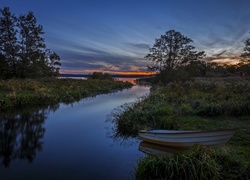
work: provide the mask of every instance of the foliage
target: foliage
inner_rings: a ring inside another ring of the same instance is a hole
[[[250,65],[250,39],[248,38],[245,42],[245,46],[241,55],[241,60],[240,61],[241,63]]]
[[[183,82],[191,79],[191,77],[189,73],[183,68],[179,68],[178,70],[176,69],[165,69],[160,72],[162,73],[156,74],[156,75],[154,79],[153,83],[157,83],[166,84],[172,82]]]
[[[138,129],[178,129],[179,125],[178,118],[184,116],[198,116],[202,117],[231,116],[239,117],[240,116],[250,116],[250,83],[240,78],[235,77],[226,81],[223,79],[219,80],[219,79],[197,79],[194,81],[189,81],[181,83],[170,83],[165,86],[155,86],[151,90],[150,95],[132,105],[124,106],[114,111],[112,115],[113,117],[113,121],[116,125],[117,131],[123,134],[129,134],[135,136],[137,133]]]
[[[92,79],[86,80],[68,79],[64,79],[46,78],[44,79],[39,79],[35,80],[31,79],[13,79],[5,81],[0,82],[0,111],[4,111],[18,108],[22,108],[26,106],[42,105],[47,104],[53,104],[61,102],[70,103],[79,100],[84,97],[89,96],[93,96],[102,93],[108,93],[114,90],[119,90],[123,88],[128,88],[132,86],[132,84],[119,81],[101,80]]]
[[[136,179],[181,179],[185,180],[192,179],[240,179],[246,179],[250,178],[249,168],[245,167],[242,163],[237,160],[232,158],[231,155],[226,152],[222,152],[221,148],[208,148],[196,145],[188,151],[173,155],[173,156],[154,157],[150,156],[141,159],[138,163],[138,167],[136,170]]]
[[[146,59],[147,58],[154,63],[152,67],[156,67],[157,70],[161,71],[167,68],[171,69],[175,69],[181,66],[184,66],[188,64],[192,61],[196,61],[203,58],[205,54],[202,52],[192,51],[196,48],[189,43],[193,42],[191,39],[174,30],[169,30],[171,31],[168,31],[158,39],[155,40],[155,43],[152,48],[149,49],[149,54],[146,55]]]
[[[214,63],[216,62],[210,62],[202,61],[205,55],[203,51],[201,52],[194,51],[194,46],[189,44],[194,41],[189,38],[174,30],[170,30],[163,35],[158,39],[156,39],[155,43],[152,48],[149,49],[149,53],[144,57],[151,61],[151,63],[148,67],[149,71],[157,71],[158,73],[155,77],[150,80],[153,83],[157,83],[166,84],[170,82],[177,82],[189,80],[194,77],[219,77],[240,76],[244,77],[250,75],[250,39],[248,38],[245,42],[245,46],[243,50],[238,63],[233,65]]]
[[[46,49],[45,41],[41,34],[44,34],[42,26],[37,24],[37,20],[33,13],[34,12],[29,12],[25,15],[21,15],[18,17],[11,13],[9,8],[6,7],[0,10],[1,13],[0,16],[0,69],[1,74],[0,77],[2,79],[7,79],[15,77],[20,78],[32,78],[57,76],[59,76],[60,57],[54,52],[52,52],[48,49]]]
[[[192,73],[188,74],[181,70],[181,68],[187,66],[192,67],[196,67],[198,72],[202,68],[197,64],[203,64],[201,60],[205,55],[204,51],[200,52],[194,51],[195,47],[189,44],[194,41],[189,38],[174,30],[168,30],[163,36],[162,34],[160,38],[155,40],[155,43],[152,48],[149,49],[149,53],[144,57],[151,61],[151,65],[147,66],[150,71],[158,71],[160,75],[156,77],[156,80],[160,81],[164,83],[171,81],[185,80],[184,77],[188,77],[194,74]]]
[[[114,80],[114,79],[111,74],[100,72],[94,72],[90,75],[89,75],[88,79],[92,79],[107,80]]]

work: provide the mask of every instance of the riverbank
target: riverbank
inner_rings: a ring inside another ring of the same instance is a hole
[[[0,111],[5,111],[10,110],[14,108],[16,109],[25,107],[30,106],[37,106],[47,104],[53,104],[61,102],[68,103],[80,100],[82,98],[90,96],[94,96],[98,94],[105,93],[109,93],[114,91],[132,87],[131,83],[113,80],[107,80],[89,79],[85,80],[77,79],[64,79],[49,78],[45,79],[13,79],[6,81],[0,81]]]
[[[154,86],[151,90],[150,95],[133,105],[125,107],[124,111],[114,113],[115,118],[113,122],[116,123],[116,132],[122,136],[137,136],[138,129],[168,129],[191,130],[208,130],[234,128],[238,129],[236,133],[226,145],[220,146],[213,154],[204,154],[204,156],[218,157],[213,159],[218,168],[216,172],[218,176],[234,178],[239,177],[249,177],[250,157],[250,94],[250,81],[240,78],[217,79],[206,78],[208,79],[199,79],[182,83],[170,83],[164,86]],[[181,156],[174,156],[168,161],[153,157],[148,157],[139,161],[137,172],[137,178],[140,179],[140,175],[145,174],[149,178],[158,178],[157,173],[154,169],[158,169],[158,174],[162,175],[167,172],[161,173],[159,171],[166,169],[159,164],[168,164],[177,160]],[[211,152],[211,148],[207,148],[198,151],[198,154],[202,152]],[[183,166],[186,161],[174,165],[179,167]],[[192,152],[186,155],[189,158],[194,159]],[[154,167],[149,175],[149,167]],[[220,155],[216,156],[216,151],[220,151]]]

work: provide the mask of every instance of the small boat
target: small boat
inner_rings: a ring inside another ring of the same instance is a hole
[[[176,147],[182,147],[187,148],[195,145],[196,144],[207,146],[219,145],[227,143],[232,136],[233,136],[236,131],[236,129],[227,129],[225,130],[215,130],[197,131],[175,130],[139,130],[138,134],[141,139],[146,142],[162,145]]]

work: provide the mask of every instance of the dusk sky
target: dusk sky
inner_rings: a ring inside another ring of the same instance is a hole
[[[144,58],[154,43],[156,38],[158,38],[167,31],[173,29],[192,39],[197,51],[205,51],[207,61],[224,62],[237,62],[239,56],[243,49],[246,38],[250,38],[250,0],[80,0],[41,0],[37,1],[25,0],[0,0],[0,8],[6,7],[10,7],[11,12],[16,15],[25,14],[29,11],[33,11],[39,24],[43,26],[45,32],[44,36],[47,47],[58,54],[61,58],[61,73],[75,73],[88,74],[93,71],[102,71],[111,73],[120,72],[136,72],[147,71],[147,65],[151,62]]]

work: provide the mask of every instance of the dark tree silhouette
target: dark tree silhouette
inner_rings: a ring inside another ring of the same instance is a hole
[[[192,61],[194,61],[201,60],[205,55],[204,51],[200,52],[194,51],[195,47],[189,44],[194,41],[189,38],[174,30],[169,30],[171,31],[168,31],[158,39],[155,40],[155,43],[152,48],[149,49],[149,53],[147,54],[145,58],[149,59],[152,63],[152,64],[148,66],[150,70],[157,70],[161,72],[162,71],[166,69],[176,69],[181,66],[184,66],[188,64]]]
[[[0,9],[0,66],[1,64],[0,70],[1,74],[0,78],[7,79],[12,77],[25,78],[48,77],[55,76],[59,76],[60,57],[55,53],[46,48],[45,39],[41,36],[44,34],[42,25],[37,24],[37,20],[32,11],[24,15],[20,15],[18,18],[13,14],[11,13],[8,7],[4,7],[6,8]]]
[[[0,77],[7,78],[10,76],[16,76],[16,64],[18,60],[18,52],[20,48],[18,42],[17,36],[17,32],[18,32],[16,28],[17,24],[17,19],[14,14],[11,13],[9,8],[5,6],[2,10],[0,9],[2,16],[0,16],[0,66],[1,64],[0,69],[1,73]]]
[[[245,42],[245,46],[241,55],[240,63],[246,64],[250,64],[250,39],[248,38]]]

